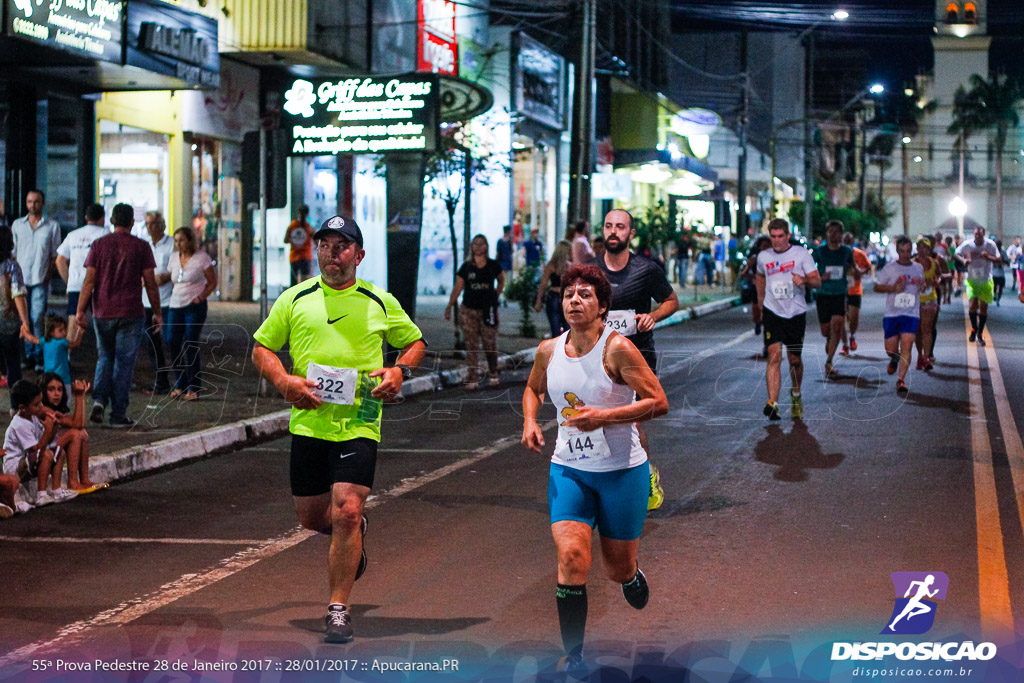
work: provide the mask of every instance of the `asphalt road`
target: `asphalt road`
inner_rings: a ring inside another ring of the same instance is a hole
[[[591,680],[679,679],[687,668],[695,680],[729,680],[750,675],[766,680],[859,680],[851,670],[864,662],[829,660],[835,641],[991,641],[1000,647],[996,660],[949,664],[971,670],[955,680],[1019,680],[1020,653],[1012,632],[1024,630],[1023,450],[1017,426],[1024,423],[1023,306],[1008,292],[1002,307],[990,309],[990,345],[967,344],[962,303],[943,308],[934,372],[910,372],[910,396],[901,398],[886,371],[881,332],[882,296],[867,296],[857,352],[838,361],[839,380],[824,381],[823,345],[811,312],[804,386],[805,418],[769,424],[761,412],[765,397],[760,345],[742,308],[656,332],[661,375],[671,406],[670,414],[647,425],[654,461],[660,468],[668,500],[646,523],[639,558],[651,584],[652,602],[640,613],[628,607],[595,558],[589,585],[588,657],[603,668]],[[444,392],[388,408],[367,538],[370,567],[353,592],[354,644],[332,647],[321,643],[327,540],[297,529],[287,483],[288,440],[275,441],[114,486],[107,491],[17,517],[1,524],[0,678],[36,681],[98,676],[97,680],[528,680],[549,670],[560,650],[554,595],[555,555],[547,518],[545,458],[524,451],[518,444],[524,368],[498,390]],[[945,572],[950,582],[927,635],[882,636],[896,597],[891,572]],[[67,661],[138,667],[166,661],[171,670],[67,675]],[[385,664],[458,660],[459,673],[381,672]],[[198,672],[196,662],[237,668],[233,671]]]

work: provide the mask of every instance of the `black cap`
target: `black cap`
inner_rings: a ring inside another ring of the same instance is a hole
[[[323,222],[320,228],[313,236],[314,240],[319,240],[330,233],[334,233],[356,243],[360,248],[363,247],[363,237],[360,229],[354,219],[344,217],[339,215],[330,218]]]

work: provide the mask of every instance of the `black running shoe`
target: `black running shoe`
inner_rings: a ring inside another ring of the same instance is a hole
[[[649,596],[649,588],[645,576],[641,570],[637,568],[636,575],[633,580],[622,585],[622,590],[624,597],[629,605],[638,610],[643,609],[648,602]]]
[[[781,419],[777,403],[769,401],[765,405],[763,411],[764,415],[772,421],[777,421]]]
[[[969,338],[970,343],[971,342],[975,342],[977,338],[977,330],[972,328]]]
[[[327,615],[325,619],[326,628],[324,641],[328,643],[347,643],[353,640],[354,632],[351,622],[351,618],[345,605],[341,604],[333,604],[329,606]]]
[[[105,410],[105,406],[98,404],[94,404],[91,410],[90,415],[90,421],[97,424],[102,424]]]
[[[355,577],[356,581],[365,573],[368,563],[367,556],[365,550],[365,536],[368,525],[368,519],[365,513],[362,517],[361,528],[361,534],[364,541],[361,543],[362,549],[360,560]]]

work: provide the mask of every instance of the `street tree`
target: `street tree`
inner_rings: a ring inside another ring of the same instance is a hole
[[[950,129],[951,134],[966,130],[991,130],[994,134],[993,140],[996,157],[996,189],[997,207],[996,232],[998,239],[1002,240],[1004,227],[1003,214],[1003,157],[1009,131],[1019,125],[1019,116],[1017,108],[1024,96],[1024,85],[1018,78],[1004,74],[994,74],[987,79],[975,73],[970,77],[967,88],[962,96],[959,88],[954,103],[954,122]]]

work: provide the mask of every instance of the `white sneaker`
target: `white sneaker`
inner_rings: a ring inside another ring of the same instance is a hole
[[[55,503],[59,503],[66,502],[77,497],[80,494],[76,491],[68,489],[61,488],[52,492],[52,497]]]
[[[14,515],[14,511],[11,507],[6,505],[7,504],[0,503],[0,519],[9,519]]]
[[[35,506],[40,507],[52,504],[55,502],[54,498],[46,491],[38,491],[35,500]]]

